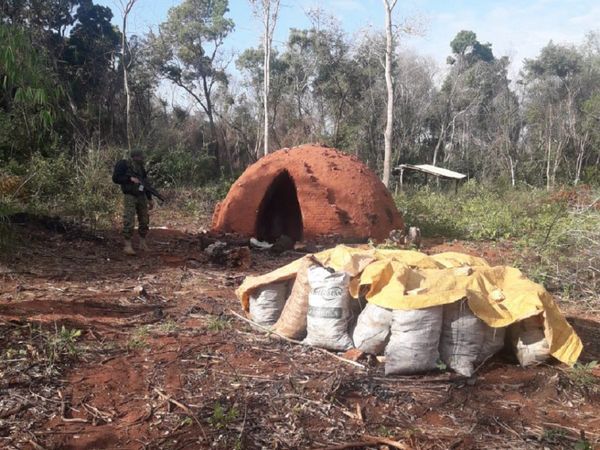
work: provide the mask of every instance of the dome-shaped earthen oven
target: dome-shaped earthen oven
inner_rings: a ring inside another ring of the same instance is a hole
[[[286,235],[297,241],[329,235],[350,239],[372,238],[381,239],[386,238],[391,230],[403,227],[403,221],[388,190],[374,173],[354,156],[348,155],[335,149],[312,145],[304,145],[280,150],[268,155],[249,167],[232,186],[225,200],[217,205],[213,217],[213,231],[230,232],[272,242],[282,235]]]

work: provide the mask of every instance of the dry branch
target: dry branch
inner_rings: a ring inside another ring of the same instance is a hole
[[[382,444],[387,445],[394,448],[402,450],[410,450],[410,447],[402,443],[388,438],[372,436],[368,435],[364,435],[362,441],[349,442],[333,446],[323,447],[318,448],[318,450],[343,450],[345,449],[365,447]]]
[[[168,402],[173,404],[181,409],[189,415],[196,422],[200,429],[205,439],[208,439],[204,429],[202,425],[196,416],[191,410],[191,409],[182,403],[174,399],[168,395],[156,388],[152,390],[159,395],[162,399]]]
[[[298,345],[309,347],[321,353],[322,353],[346,363],[362,369],[366,369],[365,365],[347,359],[339,356],[324,349],[317,347],[309,346],[301,341],[291,339],[285,336],[267,328],[251,320],[244,317],[232,310],[229,311],[238,318],[256,327],[261,329],[270,334],[275,335],[288,342]]]

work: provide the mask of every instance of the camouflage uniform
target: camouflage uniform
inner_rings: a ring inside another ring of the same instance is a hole
[[[149,228],[149,216],[148,201],[146,195],[137,195],[125,194],[124,197],[123,222],[123,235],[125,239],[129,240],[132,238],[135,226],[135,217],[137,213],[139,225],[138,230],[139,235],[143,238],[147,235]]]
[[[142,161],[136,161],[132,159],[118,161],[113,174],[113,182],[120,184],[124,195],[123,210],[123,235],[126,241],[130,241],[133,235],[135,224],[135,217],[138,216],[138,231],[141,238],[145,238],[149,229],[149,201],[151,201],[151,195],[146,191],[140,191],[138,184],[133,183],[130,179],[133,176],[143,179],[146,178],[146,172]]]

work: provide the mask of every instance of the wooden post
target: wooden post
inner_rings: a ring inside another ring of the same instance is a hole
[[[400,167],[400,191],[403,192],[403,176],[404,168],[402,167]]]

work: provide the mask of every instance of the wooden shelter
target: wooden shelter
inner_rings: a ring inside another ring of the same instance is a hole
[[[406,164],[401,164],[393,170],[393,175],[399,175],[400,184],[400,190],[402,190],[404,181],[403,179],[405,171],[410,170],[426,174],[426,176],[431,175],[441,179],[451,180],[455,182],[455,192],[457,191],[459,182],[466,180],[467,175],[447,169],[427,164],[418,165]]]

